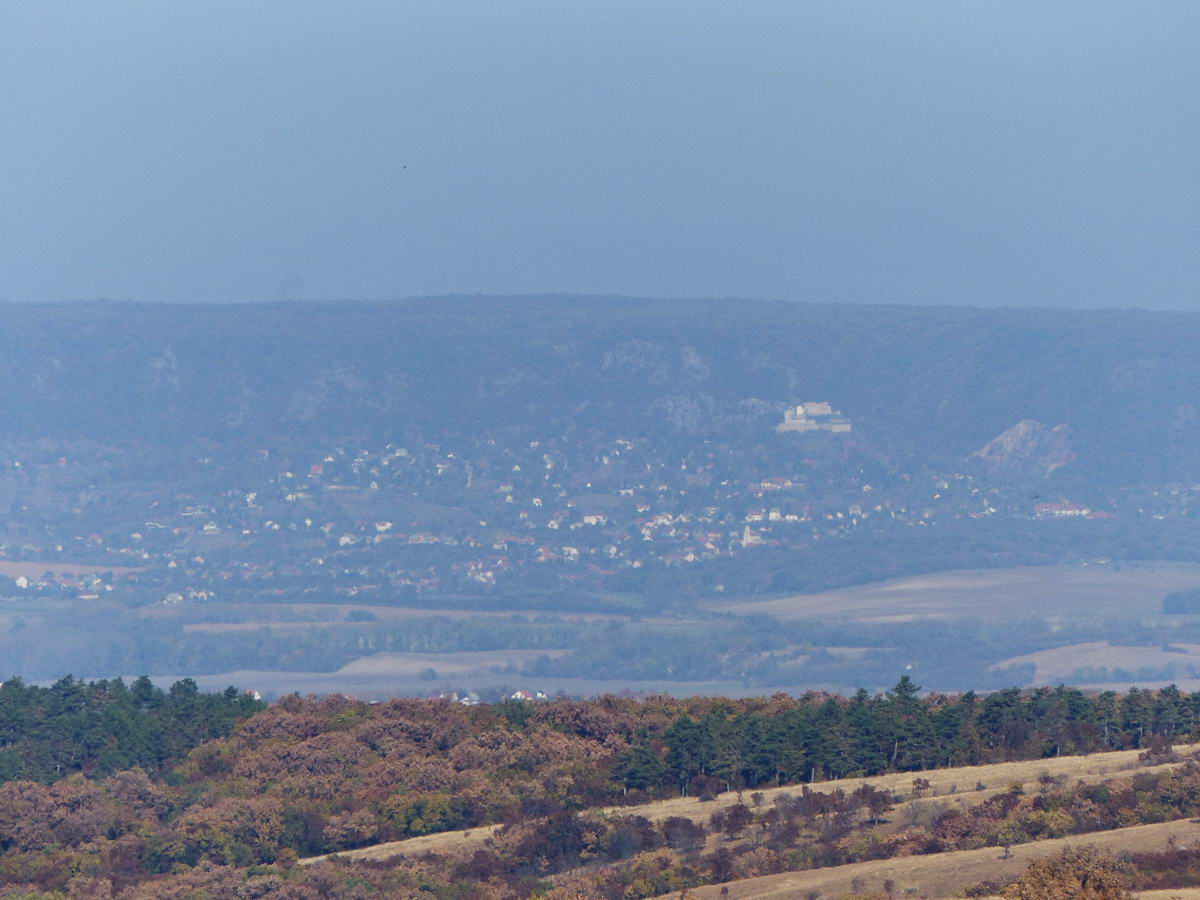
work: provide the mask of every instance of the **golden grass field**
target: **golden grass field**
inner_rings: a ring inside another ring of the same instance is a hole
[[[503,650],[418,653],[382,652],[354,660],[338,670],[336,674],[345,676],[384,675],[399,677],[414,676],[427,669],[433,669],[442,674],[463,675],[494,670],[512,665],[518,666],[543,656],[560,657],[569,650]]]
[[[1049,759],[941,769],[811,783],[810,789],[825,792],[840,789],[851,792],[866,783],[905,797],[911,796],[914,778],[924,778],[930,782],[930,788],[912,802],[966,804],[979,802],[987,796],[1006,790],[1013,784],[1033,786],[1043,774],[1075,780],[1098,781],[1130,769],[1152,770],[1138,761],[1138,750],[1130,750]],[[369,846],[336,854],[339,858],[380,860],[401,854],[408,856],[429,852],[455,853],[477,849],[502,826],[496,825],[458,831],[452,831]],[[716,811],[732,806],[739,801],[736,792],[725,792],[710,802],[702,803],[694,798],[676,798],[639,805],[612,807],[596,812],[623,815],[640,815],[655,821],[675,816],[686,816],[698,822],[707,822]],[[781,794],[798,794],[800,785],[762,789],[765,805]],[[1199,744],[1178,747],[1177,751],[1182,754],[1200,750]],[[301,859],[301,865],[319,862],[329,856]],[[743,800],[749,802],[749,792],[745,792]],[[978,783],[986,786],[977,791]]]
[[[1192,846],[1200,839],[1200,826],[1187,818],[1175,821],[1041,841],[1012,846],[1009,858],[1003,858],[1003,850],[995,847],[876,861],[762,877],[696,888],[687,892],[695,900],[747,900],[751,898],[800,898],[813,891],[826,898],[852,893],[856,884],[868,891],[882,892],[885,879],[893,881],[896,896],[924,897],[933,900],[962,896],[963,889],[987,880],[993,881],[1016,876],[1034,859],[1054,855],[1069,846],[1091,845],[1110,852],[1165,849],[1172,838],[1180,846]],[[1154,893],[1167,897],[1174,896],[1172,891]]]
[[[1054,621],[1078,617],[1127,619],[1161,615],[1161,599],[1167,593],[1200,585],[1200,563],[1149,563],[1136,565],[1123,564],[1119,569],[1106,565],[1007,568],[947,571],[811,594],[801,594],[766,600],[707,604],[711,610],[741,614],[762,613],[786,619],[820,618],[874,622],[895,622],[926,618],[972,618],[1003,621],[1029,618],[1035,609],[1038,617]]]
[[[1119,668],[1134,671],[1141,667],[1164,668],[1172,664],[1182,671],[1189,665],[1200,669],[1200,645],[1187,643],[1171,644],[1167,646],[1135,646],[1113,645],[1108,640],[1067,645],[1007,659],[990,666],[991,670],[1001,670],[1023,664],[1032,664],[1036,670],[1031,683],[1035,685],[1052,685],[1073,682],[1072,674],[1081,668]]]

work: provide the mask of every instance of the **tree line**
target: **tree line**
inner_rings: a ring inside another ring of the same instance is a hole
[[[263,709],[266,705],[231,687],[222,693],[202,693],[192,679],[179,680],[164,692],[143,675],[127,685],[121,678],[88,682],[67,676],[46,687],[26,684],[18,677],[0,683],[0,782],[19,780],[49,783],[74,773],[100,777],[137,766],[150,773],[162,772],[169,762],[178,760],[200,743],[228,734],[235,723]]]
[[[923,698],[912,679],[904,675],[891,691],[875,696],[861,690],[851,698],[811,695],[806,702],[756,708],[748,703],[714,702],[700,715],[684,712],[661,730],[644,729],[616,761],[615,775],[625,787],[663,797],[674,790],[687,795],[697,783],[710,788],[709,779],[717,779],[722,789],[750,787],[1020,759],[1032,759],[1113,749],[1140,748],[1154,735],[1175,739],[1193,734],[1200,719],[1200,693],[1185,694],[1173,686],[1155,692],[1136,688],[1123,695],[1111,691],[1093,694],[1062,686],[1023,692],[1013,687],[988,694],[934,695]]]

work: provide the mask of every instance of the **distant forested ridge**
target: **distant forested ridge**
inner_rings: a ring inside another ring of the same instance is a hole
[[[677,301],[542,296],[433,298],[381,303],[360,302],[177,306],[107,302],[0,306],[0,326],[15,339],[0,364],[0,413],[7,431],[31,437],[162,440],[256,438],[284,432],[325,436],[394,433],[396,427],[473,432],[534,424],[567,432],[660,429],[684,439],[775,424],[787,403],[828,399],[853,421],[856,434],[895,453],[961,459],[1021,421],[1068,425],[1077,470],[1144,478],[1199,478],[1200,315],[1164,312],[849,306],[734,300]]]

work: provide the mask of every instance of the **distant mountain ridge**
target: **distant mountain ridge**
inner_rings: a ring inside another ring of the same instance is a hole
[[[515,426],[665,433],[687,441],[728,429],[765,429],[780,421],[785,406],[809,399],[828,400],[854,422],[854,439],[890,454],[965,460],[998,435],[1026,420],[1070,426],[1069,451],[1059,447],[1045,469],[1067,468],[1110,476],[1200,479],[1200,313],[820,305],[764,301],[666,300],[540,296],[423,298],[404,301],[181,306],[105,302],[0,306],[0,321],[10,341],[0,363],[0,426],[9,437],[177,440],[199,437],[253,439],[278,433],[326,435],[385,434],[401,429],[483,431]]]

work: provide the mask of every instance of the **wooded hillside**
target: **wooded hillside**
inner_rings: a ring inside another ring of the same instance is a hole
[[[446,298],[397,302],[179,306],[103,303],[4,306],[0,318],[6,333],[21,335],[0,363],[0,413],[11,428],[29,437],[164,440],[262,437],[281,433],[333,436],[380,434],[402,419],[407,427],[450,432],[535,424],[565,431],[593,428],[674,433],[683,441],[725,431],[774,425],[787,403],[827,398],[843,411],[867,440],[894,453],[960,460],[1023,419],[1070,426],[1081,469],[1105,476],[1196,479],[1200,420],[1195,403],[1200,371],[1193,349],[1200,338],[1200,316],[1181,313],[814,305],[775,302],[657,301],[611,298],[535,297],[527,298]]]
[[[779,697],[739,701],[712,698],[527,702],[467,707],[442,701],[397,700],[373,705],[336,697],[320,700],[291,697],[236,724],[228,736],[198,745],[161,776],[135,769],[106,776],[89,763],[77,774],[50,784],[16,780],[0,786],[0,883],[64,891],[76,877],[101,878],[122,897],[185,895],[211,877],[227,885],[265,874],[253,866],[273,866],[277,896],[329,896],[327,865],[285,875],[299,857],[490,823],[507,823],[506,837],[470,860],[377,867],[364,863],[363,897],[407,883],[415,896],[426,869],[434,896],[527,896],[542,879],[574,869],[599,852],[610,862],[661,851],[683,854],[669,865],[677,877],[727,878],[747,870],[731,856],[701,865],[694,859],[711,829],[739,834],[760,815],[744,805],[706,826],[684,819],[655,824],[633,816],[588,820],[588,809],[683,795],[704,798],[731,787],[746,790],[848,774],[862,775],[1167,743],[1194,732],[1200,697],[1171,690],[1088,696],[1070,689],[922,698],[905,678],[887,695]],[[896,800],[866,785],[851,796],[801,793],[791,806],[775,801],[778,821],[762,820],[781,859],[825,865],[848,859],[841,843],[863,815],[877,821]],[[791,857],[802,832],[837,821],[807,857]],[[1011,807],[969,814],[1007,823]],[[1163,796],[1166,781],[1139,789]]]

